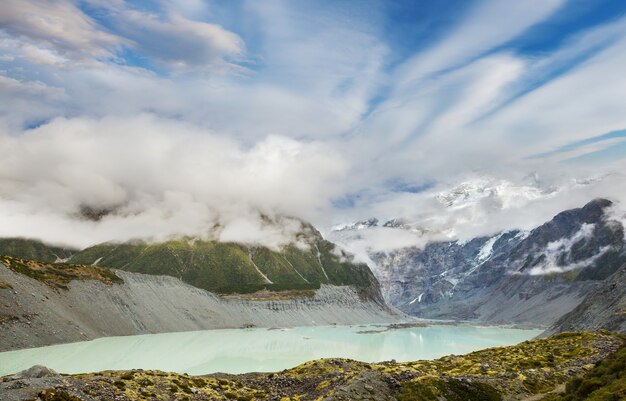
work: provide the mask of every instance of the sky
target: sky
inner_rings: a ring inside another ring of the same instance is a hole
[[[626,101],[626,2],[618,0],[317,1],[107,0],[3,0],[0,4],[0,225],[0,236],[26,236],[78,247],[106,241],[193,235],[278,246],[299,229],[294,219],[310,220],[325,234],[335,225],[373,216],[382,219],[406,216],[450,237],[478,235],[510,228],[531,228],[562,209],[579,206],[598,196],[626,202]],[[463,192],[470,203],[452,205],[444,199]]]

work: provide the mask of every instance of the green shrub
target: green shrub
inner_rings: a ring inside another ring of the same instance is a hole
[[[39,394],[39,399],[42,401],[81,401],[81,399],[72,395],[65,390],[59,389],[48,389]]]
[[[134,373],[132,372],[128,372],[120,376],[120,379],[123,380],[132,380],[134,377]]]
[[[626,343],[620,349],[607,359],[600,361],[586,374],[582,377],[576,377],[572,379],[566,384],[565,393],[559,396],[552,396],[546,399],[550,401],[617,401],[626,399]]]

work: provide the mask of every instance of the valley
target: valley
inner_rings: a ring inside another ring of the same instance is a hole
[[[60,288],[55,284],[56,280],[42,281],[3,267],[0,270],[0,280],[6,283],[6,289],[0,289],[0,315],[3,319],[0,332],[0,351],[112,336],[207,329],[257,327],[286,327],[312,325],[382,323],[401,321],[404,317],[381,301],[376,288],[372,290],[375,296],[369,299],[367,291],[355,287],[321,284],[319,289],[310,292],[296,291],[273,292],[272,298],[250,299],[251,294],[221,296],[190,285],[170,276],[141,274],[114,270],[115,283],[92,280],[74,280]]]
[[[379,0],[301,1],[279,0],[0,0],[0,401],[626,401],[626,33],[626,0]]]
[[[0,239],[0,318],[0,352],[6,371],[0,389],[17,401],[27,393],[44,401],[101,399],[108,396],[126,400],[179,399],[339,400],[343,399],[454,400],[463,397],[490,400],[557,399],[566,381],[590,372],[591,361],[610,360],[624,342],[625,322],[624,264],[626,257],[623,226],[608,213],[612,202],[598,198],[578,209],[565,211],[530,232],[509,231],[461,242],[431,242],[424,246],[369,253],[373,270],[350,254],[346,240],[378,227],[375,219],[342,228],[338,240],[343,249],[324,239],[318,231],[307,225],[299,241],[307,246],[290,245],[279,249],[185,238],[158,243],[140,242],[102,244],[82,250],[52,247],[35,240]],[[75,355],[81,348],[86,355],[107,354],[96,365]],[[175,354],[163,365],[156,361],[165,351]],[[35,363],[58,369],[36,368],[17,373]],[[402,225],[388,223],[383,229],[408,229]],[[266,375],[250,371],[280,371]],[[547,339],[526,341],[538,335]],[[493,345],[509,345],[482,351]]]

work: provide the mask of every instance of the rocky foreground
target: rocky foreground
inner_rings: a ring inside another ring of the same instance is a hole
[[[279,373],[261,374],[192,376],[156,371],[109,371],[78,375],[60,375],[42,367],[35,367],[18,374],[1,378],[0,393],[2,401],[33,400],[51,401],[140,400],[328,400],[448,400],[452,401],[541,400],[559,401],[572,400],[626,400],[626,350],[624,337],[607,332],[560,333],[550,338],[523,342],[516,346],[492,348],[461,356],[448,356],[437,360],[400,363],[394,361],[371,364],[342,359],[328,359],[312,361]]]

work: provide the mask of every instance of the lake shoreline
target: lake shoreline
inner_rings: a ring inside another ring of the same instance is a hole
[[[494,323],[466,320],[449,320],[423,319],[415,317],[413,319],[402,322],[386,324],[371,324],[371,326],[378,326],[386,328],[386,330],[391,330],[412,327],[444,326],[448,325],[451,326],[460,326],[485,327],[507,328],[511,329],[530,330],[545,330],[550,326],[542,325],[511,323],[506,324],[500,323]]]
[[[269,372],[290,368],[306,361],[323,358],[345,358],[370,363],[393,360],[402,361],[433,359],[452,354],[461,354],[495,346],[513,345],[534,338],[541,330],[523,330],[506,328],[444,325],[392,327],[385,331],[380,331],[381,325],[355,325],[347,326],[331,325],[327,326],[306,326],[279,329],[265,328],[226,329],[100,338],[87,341],[5,352],[0,353],[0,375],[12,374],[35,365],[47,366],[61,373],[73,374],[107,370],[145,369],[168,371],[191,374]]]
[[[124,283],[108,285],[98,281],[71,281],[67,289],[56,289],[24,275],[1,267],[0,278],[9,284],[10,288],[0,289],[0,352],[114,336],[249,327],[281,327],[340,324],[396,323],[411,318],[378,299],[364,297],[355,287],[322,285],[312,298],[301,299],[255,300],[227,299],[187,284],[177,278],[116,271]]]
[[[491,348],[467,354],[424,361],[367,363],[346,359],[320,359],[301,364],[291,369],[269,373],[263,373],[190,375],[156,370],[134,370],[106,371],[77,375],[63,375],[43,367],[35,367],[14,375],[0,378],[0,392],[7,401],[14,401],[39,398],[47,400],[68,399],[128,399],[135,401],[148,399],[231,400],[327,399],[376,400],[419,399],[414,395],[423,394],[423,390],[450,392],[457,399],[483,399],[486,390],[495,397],[488,399],[536,399],[559,388],[569,379],[584,374],[599,361],[614,358],[624,339],[614,334],[585,332],[556,335],[546,339],[526,341],[514,346]],[[414,383],[418,377],[423,387],[416,389]],[[528,386],[540,380],[543,386]]]

